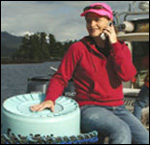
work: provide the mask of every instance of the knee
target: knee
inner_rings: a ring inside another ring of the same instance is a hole
[[[126,123],[124,126],[120,126],[118,129],[118,135],[119,133],[121,137],[122,134],[122,137],[126,138],[127,137],[131,138],[131,131],[128,125]]]
[[[129,127],[125,122],[122,126],[118,126],[118,128],[113,132],[111,132],[110,137],[110,143],[117,144],[131,144],[132,140],[132,138],[131,131]]]

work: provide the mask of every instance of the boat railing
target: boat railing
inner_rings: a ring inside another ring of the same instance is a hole
[[[121,16],[124,16],[123,21],[126,21],[128,16],[132,16],[143,15],[149,15],[149,11],[140,11],[138,12],[139,11],[135,12],[137,11],[133,12],[128,11],[130,12],[124,11],[126,12],[116,13],[115,12],[114,16],[116,20],[116,25],[122,24],[121,23]]]
[[[130,1],[129,3],[129,7],[128,11],[123,11],[125,12],[118,13],[114,11],[114,16],[116,19],[116,21],[117,25],[121,24],[121,16],[125,16],[123,17],[123,21],[126,21],[128,16],[137,16],[142,15],[140,16],[144,15],[148,15],[148,20],[149,18],[149,1],[145,1],[139,2],[139,7],[138,11],[136,8],[135,10],[135,5],[137,1],[132,1],[134,2]],[[138,18],[140,17],[135,17]]]

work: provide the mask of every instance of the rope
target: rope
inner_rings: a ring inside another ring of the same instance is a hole
[[[23,137],[19,135],[17,136],[13,134],[11,135],[1,134],[1,144],[90,144],[97,143],[98,141],[98,133],[95,131],[85,134],[82,134],[78,136],[76,136],[66,137],[68,136],[60,137],[45,136],[35,135],[36,136],[30,135],[26,137]]]

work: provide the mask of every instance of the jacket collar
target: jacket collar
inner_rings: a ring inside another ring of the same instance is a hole
[[[86,46],[89,51],[94,53],[95,54],[104,59],[106,59],[105,55],[100,52],[96,47],[96,45],[92,37],[88,36],[85,37],[80,40],[85,46]]]

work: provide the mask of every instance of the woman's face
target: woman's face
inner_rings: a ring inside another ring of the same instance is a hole
[[[91,37],[98,37],[103,33],[103,29],[107,27],[107,26],[110,21],[111,20],[109,20],[105,17],[103,17],[93,13],[88,13],[85,18],[88,32]]]

